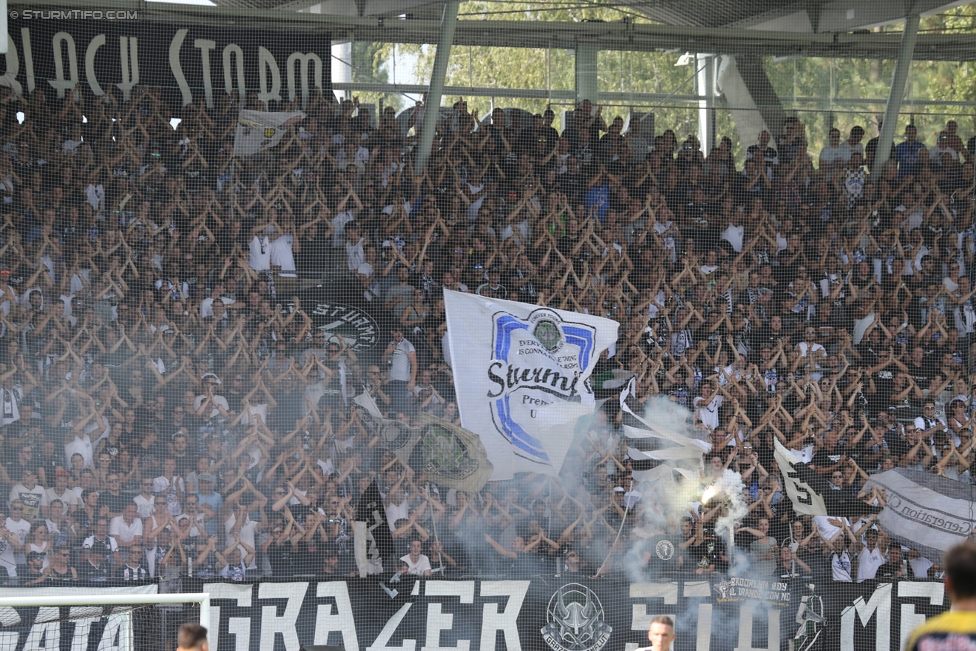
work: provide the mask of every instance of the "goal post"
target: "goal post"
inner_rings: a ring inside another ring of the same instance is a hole
[[[108,606],[117,605],[134,607],[185,604],[199,604],[199,623],[210,632],[211,627],[210,614],[210,593],[178,593],[114,594],[110,593],[102,594],[96,591],[86,594],[59,595],[55,594],[0,597],[0,608],[77,607]]]

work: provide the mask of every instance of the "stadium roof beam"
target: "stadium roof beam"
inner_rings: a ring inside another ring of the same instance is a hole
[[[895,67],[878,142],[872,174],[879,175],[883,165],[890,157],[893,142],[897,118],[903,102],[907,80],[911,67],[911,59],[916,40],[920,19],[918,15],[908,17],[903,35],[900,54]]]
[[[901,43],[901,33],[850,33],[816,34],[760,30],[637,24],[632,22],[591,23],[470,20],[458,19],[453,45],[466,46],[575,49],[578,43],[589,43],[601,50],[622,51],[647,51],[706,52],[735,55],[897,59]],[[141,19],[184,24],[233,25],[246,19],[248,24],[267,29],[294,32],[330,30],[335,40],[400,43],[435,44],[440,28],[440,20],[415,20],[386,17],[363,17],[230,8],[124,2],[93,5],[82,0],[35,0],[29,4],[12,4],[9,8],[107,10],[128,7],[139,10]],[[976,34],[925,34],[918,37],[914,53],[914,60],[976,61]]]
[[[455,0],[444,4],[439,34],[428,93],[426,110],[415,158],[415,173],[419,175],[423,172],[432,148],[439,115],[437,108],[441,107],[441,102],[457,20],[459,2]]]

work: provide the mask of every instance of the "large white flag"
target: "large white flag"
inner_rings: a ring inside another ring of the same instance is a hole
[[[972,486],[967,482],[948,479],[925,471],[899,468],[872,475],[865,485],[865,491],[877,486],[885,493],[886,503],[878,518],[878,523],[894,540],[918,550],[921,555],[933,560],[940,559],[944,551],[972,536],[974,528]]]
[[[235,132],[234,149],[234,156],[249,156],[277,145],[291,126],[301,121],[306,116],[302,111],[286,112],[264,112],[249,110],[241,110]]]
[[[573,439],[576,419],[593,413],[594,395],[588,379],[602,352],[616,341],[618,323],[608,319],[516,302],[444,290],[450,349],[458,404],[463,426],[480,436],[494,469],[491,480],[511,479],[518,471],[557,475]]]

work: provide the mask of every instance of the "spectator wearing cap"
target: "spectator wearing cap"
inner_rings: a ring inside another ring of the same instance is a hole
[[[217,387],[222,383],[215,373],[209,372],[202,375],[201,381],[203,392],[194,399],[193,410],[195,415],[207,421],[218,417],[223,418],[228,418],[230,409],[226,398],[218,393]]]
[[[9,494],[8,501],[12,504],[14,500],[20,500],[24,507],[24,517],[32,520],[39,517],[42,499],[45,493],[45,489],[37,483],[37,475],[35,470],[30,468],[24,468],[22,472],[22,478],[21,482],[14,485],[11,489]]]
[[[187,493],[194,493],[198,491],[199,487],[199,478],[202,473],[209,473],[213,462],[212,458],[205,454],[196,458],[195,465],[195,469],[189,472],[185,476],[185,481]]]
[[[223,507],[223,496],[219,493],[213,490],[215,482],[215,477],[213,473],[209,472],[204,472],[199,474],[199,487],[196,493],[199,499],[200,508],[204,509],[208,507],[214,514],[220,513]],[[211,518],[205,522],[205,528],[208,534],[212,536],[218,534],[218,523],[216,518]]]
[[[487,276],[488,280],[477,287],[476,293],[487,298],[504,299],[508,299],[508,290],[501,283],[501,269],[497,266],[493,266],[488,271]]]
[[[185,493],[185,483],[182,477],[176,474],[176,460],[170,457],[163,460],[162,473],[153,479],[153,492],[158,495],[163,495],[166,499],[169,513],[174,516],[181,514],[183,497]]]
[[[81,500],[76,492],[68,488],[68,484],[70,476],[67,470],[59,466],[54,472],[54,485],[44,491],[40,504],[42,513],[47,517],[50,515],[49,506],[53,500],[60,500],[65,509],[65,513],[72,514],[80,508],[81,504]]]

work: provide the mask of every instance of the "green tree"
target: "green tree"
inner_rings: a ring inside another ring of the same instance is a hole
[[[393,47],[391,43],[353,42],[352,47],[352,82],[381,83],[389,83],[389,62]],[[395,93],[381,93],[370,92],[357,94],[361,102],[375,104],[379,110],[380,103],[386,106],[392,105],[398,111],[404,104],[403,97]]]
[[[816,155],[826,142],[830,126],[837,126],[845,135],[855,125],[863,126],[871,138],[876,132],[878,119],[882,115],[895,62],[890,60],[823,58],[795,58],[784,60],[767,57],[763,63],[771,82],[787,111],[794,112],[806,123],[811,155]],[[467,98],[469,107],[477,107],[481,116],[488,114],[492,104],[539,112],[551,103],[559,120],[560,108],[570,109],[574,102],[567,100],[504,98],[504,88],[567,91],[574,89],[574,59],[572,51],[559,46],[547,49],[496,48],[454,46],[451,53],[447,75],[448,85],[499,88],[499,98]],[[914,119],[927,143],[932,141],[947,119],[956,118],[962,135],[976,133],[974,112],[956,107],[918,107],[912,100],[976,101],[975,71],[971,62],[914,62],[907,99],[896,132],[900,133],[909,120]],[[601,51],[598,59],[600,91],[695,95],[695,66],[674,66],[682,52],[631,52]],[[473,0],[460,4],[459,20],[534,21],[545,31],[545,21],[573,22],[630,20],[651,23],[644,15],[612,0],[594,0],[578,3]],[[648,103],[621,101],[604,108],[608,119],[631,110],[654,112],[656,132],[672,128],[680,138],[698,132],[698,105],[669,99]],[[964,33],[976,31],[976,5],[970,4],[922,20],[921,29],[924,33]],[[397,45],[398,50],[416,55],[415,77],[423,83],[430,79],[435,51],[433,46]],[[741,162],[742,152],[730,113],[718,100],[717,135],[731,137]],[[900,33],[902,24],[875,29],[880,32]],[[796,102],[796,97],[821,98],[816,101]],[[457,97],[445,96],[442,103],[449,106]],[[868,98],[878,99],[877,103],[863,103]],[[858,102],[845,102],[840,98],[854,98]]]

